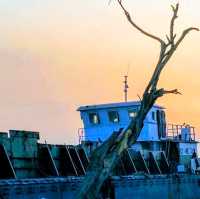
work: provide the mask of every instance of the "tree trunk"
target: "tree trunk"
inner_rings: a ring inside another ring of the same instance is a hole
[[[167,38],[167,42],[147,32],[138,26],[132,19],[129,13],[122,4],[122,0],[117,0],[117,1],[131,25],[143,34],[159,42],[161,47],[160,50],[160,55],[156,66],[153,74],[144,92],[141,102],[139,111],[136,117],[130,123],[128,127],[119,132],[113,132],[109,139],[97,148],[92,154],[90,164],[87,170],[85,178],[81,187],[77,195],[77,199],[96,199],[103,184],[112,174],[113,170],[117,164],[122,153],[126,149],[135,143],[142,129],[144,124],[144,120],[147,114],[154,104],[157,99],[165,94],[171,93],[176,94],[180,94],[177,89],[169,90],[162,89],[157,89],[157,86],[160,75],[164,67],[174,53],[177,48],[182,41],[188,33],[192,30],[199,30],[196,28],[189,28],[183,31],[179,39],[175,41],[174,27],[174,23],[177,16],[179,5],[173,6],[172,7],[173,14],[170,25],[170,34]]]

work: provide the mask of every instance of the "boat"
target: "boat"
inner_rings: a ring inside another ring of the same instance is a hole
[[[130,121],[136,117],[140,105],[140,101],[127,101],[123,102],[80,106],[77,110],[83,123],[83,128],[78,128],[78,133],[79,145],[58,145],[38,142],[40,137],[39,132],[26,131],[22,130],[10,130],[8,133],[4,132],[0,133],[0,199],[18,199],[27,198],[54,199],[69,198],[73,199],[81,184],[87,171],[87,166],[89,165],[91,153],[109,137],[112,133],[124,128],[128,125]],[[102,187],[101,198],[133,198],[161,198],[200,198],[200,161],[198,157],[198,143],[196,136],[195,128],[188,124],[167,124],[165,113],[165,108],[155,104],[148,113],[144,121],[144,126],[140,134],[136,143],[124,151],[119,163],[114,170],[111,182]]]

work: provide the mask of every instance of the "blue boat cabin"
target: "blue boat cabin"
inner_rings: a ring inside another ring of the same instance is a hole
[[[140,104],[141,103],[137,101],[132,102],[126,102],[106,104],[95,105],[85,106],[78,107],[78,111],[80,111],[81,116],[84,126],[84,140],[87,141],[99,141],[99,140],[103,141],[107,139],[111,135],[113,131],[117,131],[121,128],[125,128],[129,123],[137,114]],[[145,120],[143,129],[137,141],[158,141],[162,138],[166,138],[166,125],[164,108],[155,104],[151,109],[147,115]]]

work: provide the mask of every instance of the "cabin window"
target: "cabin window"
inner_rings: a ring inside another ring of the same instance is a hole
[[[131,119],[136,117],[138,112],[137,113],[137,109],[130,109],[132,110],[128,110],[129,118]]]
[[[154,120],[156,120],[155,113],[156,112],[152,112],[152,120],[156,121]]]
[[[118,123],[119,121],[119,115],[117,111],[109,111],[108,113],[109,121],[114,123]]]
[[[100,122],[99,115],[96,113],[89,113],[89,120],[91,124],[99,124]]]

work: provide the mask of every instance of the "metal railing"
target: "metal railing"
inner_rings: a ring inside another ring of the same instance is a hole
[[[167,138],[170,138],[174,140],[181,141],[195,141],[196,137],[195,136],[195,127],[191,126],[187,124],[180,125],[178,124],[168,124],[167,127],[166,132]]]
[[[182,125],[169,123],[169,124],[166,125],[166,137],[164,138],[172,139],[178,141],[188,141],[188,142],[192,141],[196,141],[195,131],[195,127],[189,125],[184,124]],[[86,139],[85,132],[85,128],[80,128],[78,129],[78,133],[79,143],[80,143]],[[147,123],[152,123],[150,122],[144,122]]]

